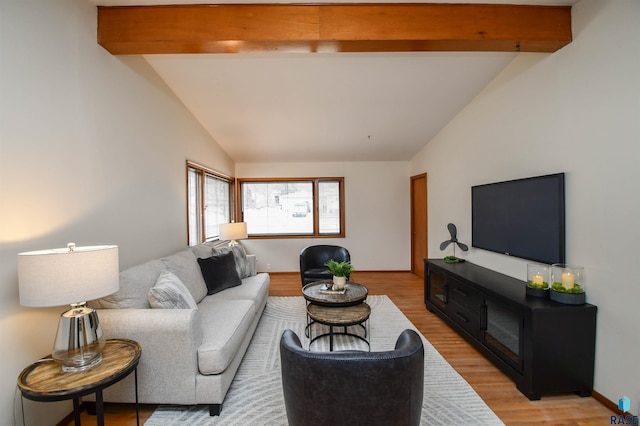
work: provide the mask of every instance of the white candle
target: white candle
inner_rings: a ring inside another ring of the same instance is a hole
[[[544,282],[543,277],[542,275],[538,274],[537,274],[532,277],[532,283],[538,285],[543,285]]]
[[[573,288],[574,286],[574,275],[570,273],[567,272],[562,274],[562,283],[563,287],[569,290]]]

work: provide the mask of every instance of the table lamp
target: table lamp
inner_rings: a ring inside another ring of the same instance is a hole
[[[62,364],[62,370],[66,372],[86,371],[101,362],[105,341],[96,311],[86,306],[86,301],[101,298],[119,290],[119,281],[118,246],[112,245],[76,247],[73,242],[65,248],[18,253],[19,296],[21,305],[29,307],[50,307],[71,304],[71,309],[61,314],[52,355],[53,359]]]
[[[225,223],[219,224],[219,240],[229,240],[229,246],[233,246],[238,244],[237,240],[242,239],[248,238],[247,227],[246,222],[233,222],[229,223]]]

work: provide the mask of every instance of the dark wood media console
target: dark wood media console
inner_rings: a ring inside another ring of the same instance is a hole
[[[525,282],[467,262],[448,264],[439,259],[425,259],[424,297],[427,309],[441,317],[503,371],[516,382],[517,388],[531,400],[540,399],[543,394],[575,392],[582,396],[590,396],[593,388],[597,307],[589,304],[581,305],[566,305],[547,299],[527,296]]]

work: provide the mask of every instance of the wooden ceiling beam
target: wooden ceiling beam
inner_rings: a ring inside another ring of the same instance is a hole
[[[233,53],[259,51],[337,52],[446,51],[493,51],[554,52],[572,41],[570,6],[537,6],[493,4],[334,4],[309,5],[295,4],[248,4],[98,7],[98,43],[113,54]]]

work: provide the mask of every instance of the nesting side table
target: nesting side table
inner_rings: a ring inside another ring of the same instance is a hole
[[[307,325],[305,329],[306,337],[310,338],[309,351],[314,341],[329,335],[329,350],[333,352],[334,335],[345,335],[357,338],[365,342],[370,349],[370,344],[368,338],[368,322],[371,310],[369,305],[365,303],[368,293],[367,287],[361,284],[350,281],[346,283],[345,291],[341,293],[327,291],[333,284],[329,281],[317,281],[305,285],[302,290],[303,295],[307,302]],[[329,332],[320,334],[314,337],[312,333],[312,327],[315,323],[329,326]],[[347,331],[349,326],[361,326],[364,331],[364,336]],[[334,331],[334,327],[342,327],[342,332]]]
[[[103,358],[101,362],[91,369],[79,372],[63,372],[59,363],[49,358],[38,361],[25,368],[18,378],[18,386],[23,397],[35,401],[57,401],[73,399],[75,425],[80,426],[80,398],[85,395],[95,393],[97,425],[104,426],[104,409],[102,393],[103,389],[123,379],[133,372],[135,379],[136,419],[139,426],[139,408],[138,401],[137,368],[141,354],[141,347],[137,342],[126,339],[112,339],[107,341],[103,353]]]
[[[334,335],[341,335],[350,336],[362,340],[370,349],[370,343],[368,339],[368,327],[364,325],[369,319],[371,309],[367,303],[363,302],[357,305],[342,307],[330,307],[311,304],[307,305],[307,314],[309,318],[310,324],[316,323],[325,325],[329,327],[329,332],[314,337],[309,327],[309,345],[310,351],[313,342],[325,336],[329,336],[329,352],[333,351],[334,345]],[[364,331],[364,336],[347,331],[349,326],[361,326]],[[334,331],[334,327],[342,327],[344,331]]]

